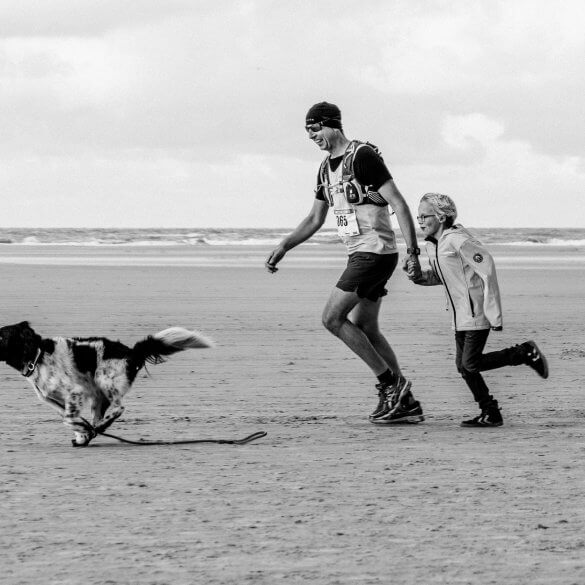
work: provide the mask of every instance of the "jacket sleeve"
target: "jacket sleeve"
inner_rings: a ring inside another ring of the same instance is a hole
[[[442,282],[434,270],[430,269],[422,270],[421,277],[417,280],[413,282],[416,284],[426,286],[442,285]]]
[[[481,243],[474,239],[469,239],[460,247],[460,254],[465,263],[483,280],[484,304],[483,302],[484,313],[492,328],[502,328],[503,323],[500,292],[496,273],[495,264],[491,255]]]

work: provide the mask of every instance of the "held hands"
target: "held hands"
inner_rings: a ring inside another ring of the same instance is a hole
[[[407,276],[412,282],[416,283],[422,281],[422,272],[419,261],[418,256],[414,255],[408,255],[404,260],[402,268],[407,274]]]

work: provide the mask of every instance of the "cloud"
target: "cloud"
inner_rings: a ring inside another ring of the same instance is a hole
[[[348,136],[375,141],[407,195],[439,186],[465,198],[472,181],[484,198],[514,190],[519,221],[557,221],[560,226],[576,221],[576,216],[534,201],[531,194],[555,191],[567,209],[575,206],[566,198],[583,194],[582,154],[585,150],[585,118],[581,114],[585,80],[581,72],[585,43],[581,30],[585,6],[573,0],[554,5],[542,1],[482,2],[455,0],[445,2],[369,1],[368,10],[348,0],[298,1],[293,6],[266,0],[212,1],[104,0],[96,3],[77,0],[18,1],[0,3],[0,170],[0,189],[35,203],[53,193],[57,220],[74,222],[117,221],[120,215],[96,205],[94,199],[110,197],[127,214],[136,202],[148,204],[155,214],[141,210],[131,221],[204,222],[291,225],[307,211],[320,156],[301,129],[309,105],[324,99],[340,104]],[[227,211],[206,191],[219,192],[229,204]],[[252,196],[262,203],[252,213],[247,201]],[[2,221],[18,222],[22,215],[9,213]],[[488,216],[469,209],[474,222]],[[158,200],[162,191],[167,209]],[[536,216],[526,215],[530,204]],[[509,216],[493,215],[493,222]]]
[[[410,165],[404,171],[405,180],[401,182],[406,193],[417,193],[417,197],[428,191],[444,192],[453,196],[458,205],[461,222],[478,227],[580,227],[585,208],[585,158],[575,156],[553,156],[536,152],[529,142],[507,139],[504,124],[499,120],[493,120],[480,113],[462,116],[450,115],[445,117],[442,128],[442,136],[446,146],[459,153],[458,162],[445,165]],[[411,205],[417,205],[419,200],[410,198]]]
[[[3,0],[0,4],[0,37],[15,37],[19,38],[36,37],[78,37],[99,36],[111,30],[132,26],[151,21],[158,21],[168,16],[194,9],[193,3],[186,0],[166,0],[162,3],[158,0],[102,0],[98,2],[85,0],[48,0],[41,2],[34,0]],[[210,10],[214,3],[198,0],[197,8]]]

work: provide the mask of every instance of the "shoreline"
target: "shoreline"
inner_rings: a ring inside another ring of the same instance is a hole
[[[31,265],[51,265],[140,266],[209,266],[242,267],[261,266],[273,247],[265,245],[204,245],[198,246],[176,245],[150,245],[146,246],[124,245],[57,245],[5,244],[0,246],[0,264]],[[580,268],[585,262],[585,248],[570,246],[491,244],[488,248],[494,257],[497,267],[505,268],[512,266],[524,265],[528,267],[544,266],[550,269],[561,268]],[[335,266],[346,261],[346,252],[343,244],[315,244],[307,242],[290,251],[282,262],[282,266],[293,268],[319,268],[329,264]],[[405,253],[405,246],[398,244],[398,252],[402,258]],[[423,248],[421,259],[424,264],[426,255]]]

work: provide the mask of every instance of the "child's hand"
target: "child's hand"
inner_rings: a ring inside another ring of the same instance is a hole
[[[417,283],[423,279],[420,264],[415,256],[410,256],[404,259],[402,268],[407,274],[407,276],[412,282]]]

